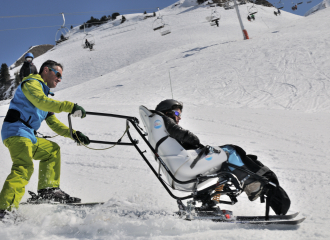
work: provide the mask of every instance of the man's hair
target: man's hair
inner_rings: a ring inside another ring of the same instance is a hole
[[[48,67],[53,68],[57,66],[61,68],[63,72],[63,68],[62,64],[56,62],[52,60],[47,60],[47,61],[43,63],[39,71],[39,75],[41,75],[45,67]]]

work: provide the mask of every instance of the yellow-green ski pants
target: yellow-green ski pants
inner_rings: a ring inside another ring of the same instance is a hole
[[[40,160],[39,167],[39,171],[38,190],[50,187],[59,187],[60,181],[60,147],[55,143],[43,138],[37,138],[37,143],[33,144],[30,139],[24,137],[14,136],[9,138],[5,139],[4,144],[9,150],[13,163],[11,171],[4,184],[0,196],[0,210],[12,210],[12,208],[18,208],[20,202],[25,192],[25,186],[27,185],[34,170],[33,160]]]

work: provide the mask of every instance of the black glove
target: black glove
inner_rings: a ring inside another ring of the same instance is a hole
[[[213,146],[206,145],[207,151],[207,153],[205,154],[212,153],[221,153],[221,151],[212,147]]]
[[[86,145],[90,144],[90,142],[89,138],[79,131],[75,131],[77,132],[73,134],[73,137],[76,143],[77,142],[79,145],[80,143],[80,142],[85,144]],[[79,141],[77,138],[78,135]]]
[[[78,104],[74,104],[74,106],[71,113],[73,117],[79,117],[83,118],[86,117],[86,112],[83,107],[79,106]]]

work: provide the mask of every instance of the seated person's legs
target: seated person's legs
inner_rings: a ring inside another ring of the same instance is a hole
[[[247,173],[238,169],[236,169],[232,167],[228,167],[226,170],[231,172],[236,175],[237,178],[241,181],[245,179],[244,186],[243,188],[246,193],[251,201],[252,201],[256,200],[259,196],[261,192],[263,185],[261,182],[256,179],[252,177],[248,177]],[[253,166],[253,161],[251,160],[248,165],[244,164],[240,156],[233,146],[228,145],[220,147],[224,150],[224,151],[228,153],[228,162],[237,166],[242,167],[254,172],[255,169],[249,169],[253,167],[256,168],[260,166]],[[249,159],[247,158],[243,160],[247,161]],[[221,169],[224,170],[226,169]]]

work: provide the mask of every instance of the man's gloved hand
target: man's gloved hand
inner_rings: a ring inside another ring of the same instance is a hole
[[[80,143],[80,142],[85,144],[86,145],[90,144],[90,142],[89,138],[79,131],[75,131],[77,132],[73,134],[73,137],[76,143],[77,142],[79,145]],[[77,138],[78,135],[79,141]]]
[[[79,106],[78,104],[74,104],[74,106],[71,113],[73,117],[79,117],[83,118],[86,117],[86,112],[83,107]]]

